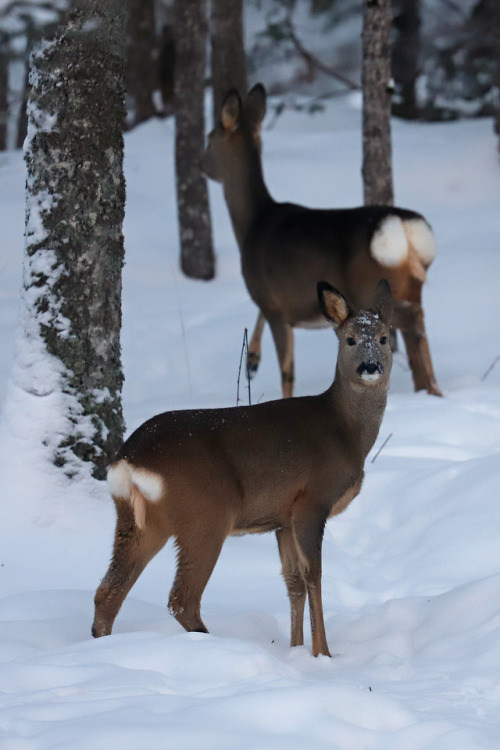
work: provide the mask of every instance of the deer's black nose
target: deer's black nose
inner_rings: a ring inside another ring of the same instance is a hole
[[[358,374],[362,377],[364,376],[369,378],[375,376],[377,377],[382,374],[383,370],[382,366],[379,362],[375,362],[363,362],[358,366],[357,370]]]

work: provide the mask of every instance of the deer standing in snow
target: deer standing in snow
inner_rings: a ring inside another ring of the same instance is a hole
[[[253,376],[259,364],[262,333],[266,320],[270,326],[280,364],[283,396],[292,396],[294,378],[293,327],[317,327],[323,324],[315,292],[317,279],[327,278],[359,308],[366,304],[372,289],[382,277],[390,283],[395,305],[392,325],[402,331],[416,390],[424,389],[435,395],[441,395],[435,378],[425,329],[422,302],[422,289],[427,270],[435,256],[435,242],[432,230],[424,218],[416,212],[390,206],[369,206],[345,209],[320,210],[289,203],[277,203],[269,193],[263,178],[260,132],[266,109],[266,94],[263,85],[256,84],[243,102],[235,89],[227,94],[222,105],[220,122],[210,134],[201,167],[206,176],[221,183],[241,255],[242,272],[249,294],[260,310],[249,347],[248,372]]]
[[[330,655],[325,632],[321,592],[321,548],[326,519],[343,511],[361,489],[365,459],[376,439],[385,409],[392,359],[388,336],[393,305],[387,281],[380,281],[368,308],[354,313],[343,295],[324,281],[317,285],[319,308],[338,333],[339,346],[335,377],[329,389],[320,395],[221,409],[176,411],[161,414],[144,423],[125,442],[109,470],[108,481],[118,514],[112,561],[95,597],[95,616],[92,632],[95,637],[109,634],[123,601],[143,569],[169,538],[174,536],[178,551],[177,573],[169,598],[169,610],[187,631],[208,632],[200,616],[200,601],[227,535],[275,531],[291,609],[291,646],[302,645],[305,601],[309,598],[313,655]]]

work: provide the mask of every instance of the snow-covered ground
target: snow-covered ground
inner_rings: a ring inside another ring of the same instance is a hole
[[[288,605],[273,534],[228,539],[203,599],[203,614],[211,635],[186,634],[165,609],[175,562],[170,544],[150,564],[123,605],[112,636],[94,641],[90,636],[94,592],[109,563],[115,512],[104,485],[95,482],[71,483],[45,464],[31,437],[38,428],[23,417],[24,399],[6,386],[12,362],[21,268],[25,169],[19,152],[0,156],[0,400],[5,402],[0,427],[0,474],[2,478],[2,520],[0,536],[0,750],[138,750],[225,750],[425,750],[499,750],[500,734],[500,362],[487,372],[500,354],[500,167],[490,120],[435,125],[393,124],[397,204],[422,211],[435,228],[439,250],[425,292],[425,310],[435,368],[445,399],[413,393],[403,353],[396,355],[388,406],[377,444],[368,460],[363,491],[343,515],[328,522],[324,546],[324,605],[328,640],[336,658],[311,657],[309,633],[304,647],[290,650]],[[126,166],[128,189],[124,283],[123,359],[126,376],[124,403],[129,431],[155,412],[188,406],[233,405],[244,326],[251,329],[256,315],[240,277],[238,255],[219,186],[210,185],[219,273],[214,283],[188,281],[178,271],[171,121],[151,122],[126,136]],[[324,114],[285,113],[264,136],[264,170],[273,196],[320,206],[347,206],[361,203],[359,102],[353,99],[329,105]],[[335,361],[335,336],[327,330],[296,333],[297,395],[318,392],[330,385]],[[266,331],[262,365],[252,388],[254,401],[279,397],[278,369],[270,335]],[[392,437],[373,463],[372,459],[388,435]]]

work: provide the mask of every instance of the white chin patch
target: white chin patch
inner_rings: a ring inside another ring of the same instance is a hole
[[[377,371],[373,373],[369,373],[365,370],[361,375],[361,377],[364,381],[369,382],[373,382],[377,381],[380,377],[380,373]]]

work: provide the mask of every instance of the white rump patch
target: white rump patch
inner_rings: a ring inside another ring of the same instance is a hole
[[[126,499],[130,499],[131,483],[131,479],[129,467],[123,460],[110,466],[107,476],[108,487],[112,496]]]
[[[431,228],[423,219],[416,218],[404,221],[404,227],[409,242],[414,249],[419,259],[427,269],[432,264],[436,254],[436,246],[434,234]]]
[[[383,219],[374,233],[370,246],[370,251],[373,258],[381,265],[387,267],[397,267],[407,259],[409,247],[407,236],[402,220],[398,216],[390,215]]]
[[[138,469],[134,467],[130,467],[132,481],[146,499],[152,502],[157,502],[160,500],[163,493],[163,485],[162,478],[156,474],[143,469]]]
[[[124,459],[110,466],[107,476],[108,486],[113,497],[121,498],[130,502],[133,508],[136,525],[140,528],[145,527],[146,517],[146,501],[157,502],[161,499],[164,487],[162,477],[145,469],[140,469],[132,465]]]

